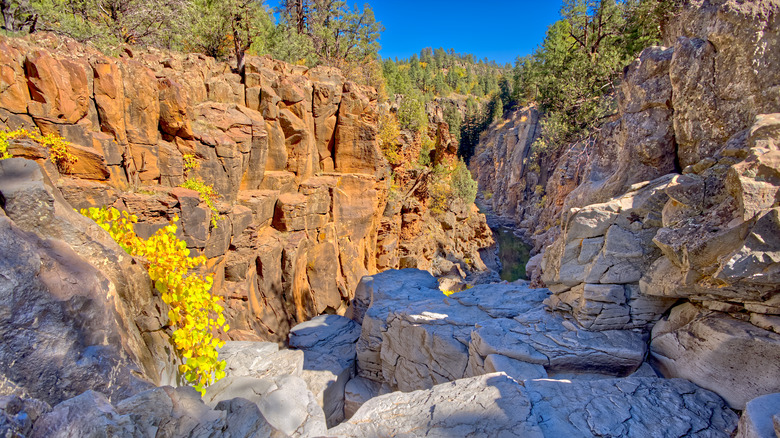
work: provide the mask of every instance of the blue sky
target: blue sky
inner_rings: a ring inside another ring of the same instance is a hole
[[[385,28],[380,40],[381,47],[380,54],[383,58],[407,58],[425,47],[453,49],[458,53],[472,53],[479,59],[486,58],[502,63],[513,63],[516,57],[531,54],[543,40],[547,27],[559,18],[560,0],[515,1],[477,0],[426,1],[422,0],[386,0],[348,1],[350,6],[369,4],[374,11],[376,18]],[[268,6],[277,6],[279,0],[266,0]]]

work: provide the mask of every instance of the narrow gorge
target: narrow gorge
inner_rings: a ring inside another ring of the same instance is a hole
[[[688,0],[661,26],[663,45],[647,47],[621,72],[613,110],[589,135],[558,149],[538,150],[548,112],[536,102],[501,113],[485,124],[468,163],[471,178],[459,174],[467,131],[452,124],[468,118],[467,98],[433,99],[420,106],[418,127],[407,126],[405,98],[354,81],[353,73],[333,67],[295,64],[247,54],[241,70],[206,55],[124,45],[113,56],[64,36],[42,31],[0,40],[0,147],[0,256],[0,435],[10,437],[568,437],[780,437],[780,4],[775,0]],[[131,255],[126,242],[149,242],[173,223],[182,254],[205,262],[187,274],[206,279],[205,295],[220,307],[206,317],[225,319],[215,326],[182,328],[177,306],[162,284],[178,275],[149,271],[154,250]],[[218,343],[203,391],[185,375],[202,359],[183,347],[176,330],[205,330]],[[125,235],[80,213],[108,206],[137,219]]]

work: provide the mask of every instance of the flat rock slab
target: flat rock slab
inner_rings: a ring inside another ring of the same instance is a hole
[[[408,393],[396,392],[371,399],[362,406],[350,420],[328,431],[330,435],[345,437],[417,436],[436,437],[544,437],[531,410],[531,404],[523,388],[504,374],[490,374],[440,385],[428,390],[421,390]]]
[[[729,437],[736,428],[738,417],[718,395],[682,379],[640,378],[631,377],[619,379],[585,380],[537,380],[521,382],[533,405],[532,411],[546,437],[567,437],[590,436],[613,437]]]
[[[543,302],[551,293],[545,289],[532,289],[525,283],[479,285],[448,297],[431,287],[433,277],[419,270],[385,271],[370,278],[358,288],[357,300],[371,303],[364,313],[361,337],[357,345],[359,375],[380,382],[387,382],[393,390],[410,391],[429,388],[437,384],[496,371],[512,372],[517,380],[545,377],[545,373],[595,373],[620,377],[629,375],[641,365],[646,351],[646,339],[640,332],[627,330],[586,331],[573,320],[545,310]]]
[[[369,400],[346,422],[330,430],[328,434],[343,437],[387,436],[424,437],[569,437],[592,436],[635,437],[682,437],[686,436],[729,437],[737,426],[737,417],[717,395],[681,379],[631,378],[583,381],[545,380],[517,382],[502,373],[494,373],[438,385],[430,389],[407,393],[395,392]]]

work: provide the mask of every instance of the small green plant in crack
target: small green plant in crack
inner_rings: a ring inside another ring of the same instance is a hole
[[[207,205],[212,212],[211,223],[214,228],[217,228],[217,222],[221,217],[218,210],[215,205],[215,201],[219,195],[212,185],[206,184],[201,180],[191,177],[179,186],[188,189],[193,190],[199,193],[200,197]]]

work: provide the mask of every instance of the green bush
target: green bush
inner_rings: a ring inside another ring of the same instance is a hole
[[[453,172],[451,178],[451,184],[453,188],[455,196],[459,198],[468,204],[474,203],[478,189],[478,184],[472,177],[464,161],[460,159]]]

